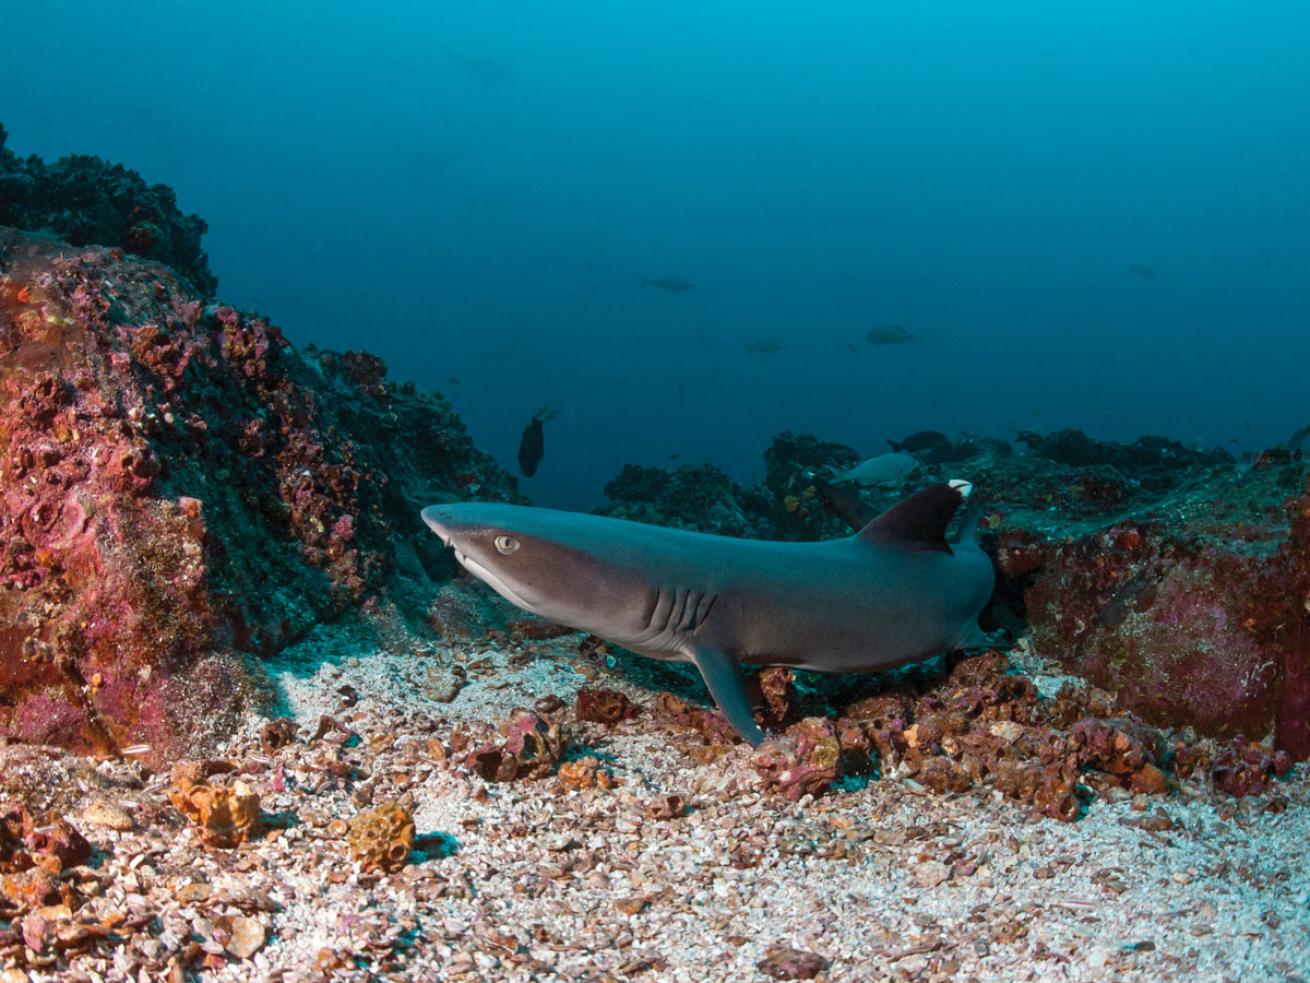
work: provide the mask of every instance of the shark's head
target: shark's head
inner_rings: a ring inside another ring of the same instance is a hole
[[[613,633],[624,628],[613,620],[635,603],[640,607],[648,586],[604,549],[606,520],[598,516],[494,503],[435,504],[421,511],[424,522],[453,550],[460,565],[518,607],[556,622],[600,634]]]

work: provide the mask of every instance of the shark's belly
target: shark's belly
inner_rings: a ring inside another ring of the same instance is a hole
[[[725,636],[719,643],[745,665],[784,665],[822,672],[871,672],[935,656],[954,647],[977,611],[962,610],[955,593],[925,577],[921,582],[899,581],[891,590],[882,583],[859,580],[818,591],[796,590],[772,596],[746,596],[725,611]]]

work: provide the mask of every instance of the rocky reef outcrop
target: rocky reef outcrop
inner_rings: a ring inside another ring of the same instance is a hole
[[[0,735],[111,754],[140,743],[156,756],[208,744],[262,685],[251,655],[273,652],[323,621],[369,606],[419,618],[453,563],[421,526],[417,509],[436,500],[514,498],[515,482],[475,447],[444,398],[387,380],[383,362],[369,354],[297,351],[271,323],[206,300],[168,267],[131,258],[121,248],[77,247],[13,229],[0,229]]]
[[[603,513],[620,518],[737,537],[754,537],[762,534],[758,515],[758,503],[747,502],[742,488],[720,469],[712,464],[686,465],[671,471],[655,467],[628,465],[603,489],[609,501]]]
[[[941,461],[931,446],[918,456],[923,469],[902,487],[858,492],[868,510],[881,510],[924,482],[966,476],[985,497],[984,542],[997,561],[998,589],[987,614],[992,626],[1030,635],[1038,653],[1115,695],[1116,705],[1160,726],[1189,727],[1208,737],[1266,739],[1300,759],[1310,755],[1310,461],[1287,449],[1238,460],[1222,449],[1195,449],[1161,437],[1144,437],[1128,445],[1096,440],[1074,430],[1046,435],[1020,434],[1021,454],[992,439],[955,443],[951,461]],[[746,515],[742,524],[771,539],[822,539],[848,531],[827,509],[813,472],[850,467],[855,458],[851,448],[785,432],[766,450],[766,482],[735,494]],[[647,484],[659,484],[658,468],[642,470]],[[680,510],[679,521],[694,526],[694,517]]]
[[[50,163],[35,155],[22,158],[6,148],[7,131],[0,124],[0,225],[50,234],[77,246],[93,244],[122,248],[125,252],[166,263],[187,279],[191,287],[206,297],[213,297],[218,286],[200,242],[208,224],[199,216],[180,212],[173,189],[163,184],[148,184],[138,172],[91,155],[69,155]]]

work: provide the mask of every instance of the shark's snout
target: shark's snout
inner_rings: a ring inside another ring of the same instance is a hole
[[[449,526],[450,518],[442,506],[435,505],[424,508],[421,512],[421,518],[441,540],[444,546],[451,546],[452,533]]]

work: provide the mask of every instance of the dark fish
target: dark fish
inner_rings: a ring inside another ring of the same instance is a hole
[[[870,330],[866,336],[866,340],[869,344],[881,346],[908,343],[914,339],[914,334],[904,327],[898,324],[878,325]]]
[[[771,354],[781,352],[782,346],[776,338],[771,338],[758,339],[745,345],[745,348],[748,353],[759,354]]]
[[[695,289],[695,284],[687,280],[675,277],[667,277],[650,279],[642,275],[640,286],[645,287],[652,287],[673,292],[688,292]]]
[[[1127,268],[1127,274],[1147,279],[1154,279],[1155,273],[1151,267],[1140,264],[1130,264]]]
[[[888,439],[887,442],[893,451],[903,452],[913,454],[921,451],[940,450],[949,446],[951,442],[942,432],[927,430],[914,433],[898,441]]]
[[[544,423],[555,418],[558,414],[548,403],[533,416],[523,431],[518,452],[518,462],[521,473],[526,477],[533,478],[544,455]]]

